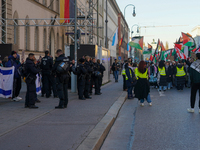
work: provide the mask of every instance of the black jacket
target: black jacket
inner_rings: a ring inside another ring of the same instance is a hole
[[[84,65],[86,70],[87,70],[87,72],[86,77],[90,77],[93,72],[93,69],[90,62],[86,61]]]
[[[52,70],[53,66],[53,59],[50,57],[46,55],[46,56],[42,58],[41,62],[40,67],[41,68],[43,72],[50,71]]]
[[[26,60],[25,71],[26,69],[27,78],[37,79],[36,78],[36,74],[40,72],[40,70],[36,68],[36,66],[33,61],[34,60],[32,60],[28,58]]]
[[[69,72],[71,70],[70,66],[70,62],[68,58],[64,56],[66,55],[63,54],[61,55],[60,56],[56,58],[55,63],[53,67],[52,72],[58,76],[58,77],[62,76],[66,76],[69,77],[68,71]],[[68,63],[69,67],[68,66],[68,70],[67,70],[63,73],[61,74],[57,72],[57,69],[58,65],[62,62]]]

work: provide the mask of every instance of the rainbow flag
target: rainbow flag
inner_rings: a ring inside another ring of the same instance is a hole
[[[75,16],[75,5],[74,0],[60,0],[60,18],[66,18],[64,19],[74,18]],[[60,19],[60,23],[69,23],[70,21],[71,20],[66,20],[62,19],[61,21]]]

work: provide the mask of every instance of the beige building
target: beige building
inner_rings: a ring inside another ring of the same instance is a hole
[[[44,24],[51,22],[50,18],[54,18],[57,15],[59,18],[59,0],[53,0],[55,1],[49,0],[2,0],[0,6],[3,6],[2,2],[6,1],[5,6],[5,17],[9,19],[14,19],[14,21],[7,20],[7,24],[16,24],[16,26],[7,26],[5,29],[5,33],[1,32],[0,38],[4,33],[5,35],[1,42],[10,43],[17,45],[19,54],[22,54],[22,51],[25,50],[25,58],[29,52],[35,52],[36,57],[43,56],[45,50],[50,50],[52,56],[56,55],[55,54],[55,49],[61,48],[62,50],[64,47],[64,43],[63,39],[64,35],[63,29],[59,27],[48,27]],[[18,26],[18,25],[28,24],[33,26]],[[38,19],[47,19],[46,22]],[[43,26],[37,26],[33,24],[39,24]]]

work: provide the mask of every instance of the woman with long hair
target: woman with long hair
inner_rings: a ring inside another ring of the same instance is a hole
[[[143,105],[144,107],[144,99],[146,99],[150,106],[152,106],[152,102],[150,96],[150,87],[148,79],[148,69],[146,67],[146,63],[144,61],[140,61],[138,68],[135,69],[135,74],[137,78],[137,82],[135,86],[134,93],[135,93],[135,97],[139,99],[142,107]]]
[[[163,91],[166,91],[167,87],[167,75],[166,77],[167,73],[166,75],[166,69],[164,61],[160,61],[159,63],[158,70],[160,75],[159,86],[159,91],[161,91],[163,87]]]

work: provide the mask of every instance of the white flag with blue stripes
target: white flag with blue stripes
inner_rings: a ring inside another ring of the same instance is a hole
[[[118,43],[118,27],[113,37],[112,44],[112,46],[116,46]]]
[[[35,82],[36,86],[36,91],[37,95],[41,93],[41,79],[38,73],[36,76],[37,77]]]
[[[0,67],[0,97],[7,98],[12,97],[13,84],[14,76],[14,66],[12,67]]]

